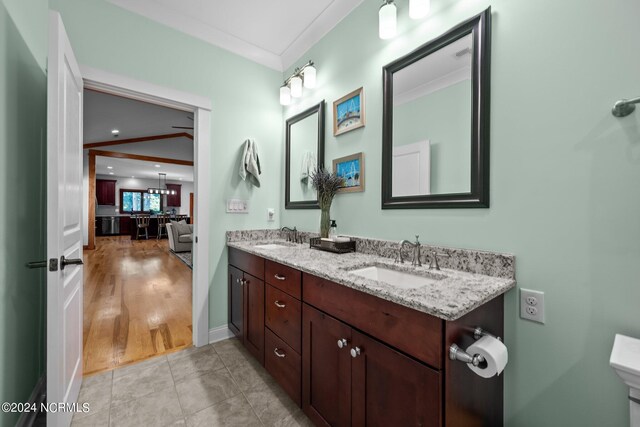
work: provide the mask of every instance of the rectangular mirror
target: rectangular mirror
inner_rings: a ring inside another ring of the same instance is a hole
[[[490,8],[482,13],[414,51],[384,67],[382,208],[422,208],[489,207],[489,184],[488,180],[489,162],[489,33]]]
[[[311,183],[311,175],[320,167],[324,166],[324,109],[324,100],[318,104],[286,120],[286,162],[285,193],[285,209],[306,209],[319,208],[316,192]]]

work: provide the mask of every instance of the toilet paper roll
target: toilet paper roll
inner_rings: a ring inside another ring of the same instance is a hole
[[[486,362],[477,367],[468,363],[470,369],[483,378],[489,378],[500,374],[504,369],[508,361],[508,351],[506,346],[498,339],[490,336],[483,336],[467,348],[466,352],[472,356],[478,354],[484,358]]]

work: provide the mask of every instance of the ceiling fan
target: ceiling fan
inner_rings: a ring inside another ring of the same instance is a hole
[[[177,129],[182,129],[193,130],[194,128],[193,126],[189,127],[181,126],[172,126],[172,128]],[[192,121],[193,121],[193,117],[189,116],[187,116],[188,119]]]

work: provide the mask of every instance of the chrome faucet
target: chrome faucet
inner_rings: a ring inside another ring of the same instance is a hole
[[[281,230],[287,232],[287,240],[288,242],[301,243],[298,232],[296,227],[294,225],[294,228],[292,229],[288,227],[282,227]]]
[[[396,258],[395,262],[404,263],[404,260],[402,251],[405,245],[411,246],[413,248],[412,261],[412,266],[422,266],[420,258],[420,251],[421,245],[419,241],[419,235],[416,235],[416,242],[412,243],[406,239],[399,242],[398,255]]]

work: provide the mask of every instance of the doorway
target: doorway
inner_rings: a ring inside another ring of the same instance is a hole
[[[205,220],[192,225],[192,250],[189,257],[168,251],[168,238],[157,238],[158,226],[145,230],[148,237],[134,238],[137,225],[132,217],[127,226],[118,218],[119,225],[129,227],[129,235],[111,236],[102,239],[102,245],[96,243],[96,227],[88,227],[85,243],[87,266],[86,276],[105,274],[110,277],[101,279],[106,285],[98,292],[85,292],[85,311],[89,298],[99,298],[107,293],[113,308],[118,307],[119,312],[109,325],[95,325],[85,312],[85,321],[84,334],[85,344],[94,326],[99,335],[106,333],[113,344],[110,357],[125,364],[158,354],[178,350],[192,345],[201,346],[208,343],[208,261],[209,245],[208,238],[198,239],[199,235],[208,237],[208,225]],[[169,186],[183,186],[180,212],[162,207],[162,214],[184,214],[190,223],[194,217],[206,218],[208,214],[210,101],[204,98],[107,73],[103,71],[81,67],[85,89],[178,110],[187,122],[174,124],[185,128],[190,122],[193,132],[181,129],[174,133],[190,139],[193,147],[191,162],[161,153],[154,156],[126,153],[108,146],[92,147],[88,156],[90,168],[85,181],[89,190],[86,217],[87,224],[96,224],[96,206],[91,207],[91,202],[97,202],[95,177],[110,178],[100,174],[100,166],[117,164],[119,169],[136,168],[132,163],[153,164],[159,173],[168,168],[166,178],[158,177],[161,183],[152,185],[148,183],[131,188],[125,182],[134,180],[131,175],[114,189],[118,211],[131,197],[135,199],[146,200],[150,188],[165,188]],[[157,316],[159,321],[137,322],[131,321],[131,308],[126,304],[127,299],[145,304],[147,311]],[[90,270],[91,263],[104,269],[106,260],[121,256],[120,273],[128,269],[137,277]],[[187,181],[177,181],[180,167],[192,167],[193,186],[185,185]],[[122,293],[124,282],[128,280],[138,284],[138,288],[129,285],[130,294]],[[101,371],[99,362],[94,367],[86,366],[85,373]],[[142,205],[131,213],[144,213]],[[193,267],[192,273],[187,265],[190,261]],[[185,319],[185,312],[191,317]]]

